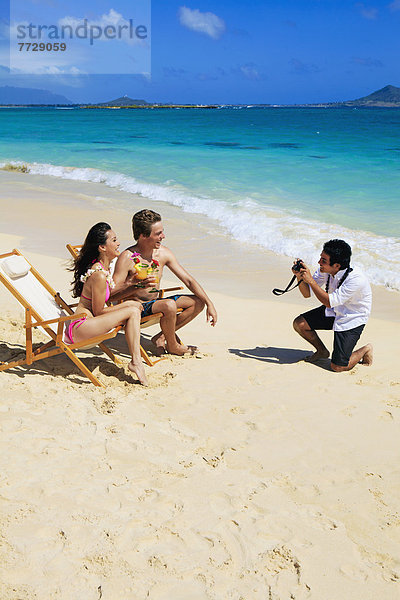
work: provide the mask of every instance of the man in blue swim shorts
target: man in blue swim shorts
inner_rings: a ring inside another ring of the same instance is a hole
[[[165,236],[160,214],[150,210],[144,209],[134,215],[132,221],[133,235],[136,243],[121,253],[117,260],[113,276],[116,286],[112,295],[113,300],[133,298],[141,301],[143,305],[142,317],[155,313],[163,313],[160,321],[161,331],[151,339],[157,348],[157,353],[161,354],[166,350],[172,354],[181,355],[192,351],[193,347],[182,345],[176,335],[176,331],[191,321],[206,307],[206,320],[214,327],[217,321],[217,313],[212,302],[198,282],[181,266],[170,249],[162,245]],[[175,274],[193,294],[176,295],[166,298],[157,299],[158,290],[164,267],[168,267]],[[156,277],[150,277],[141,284],[138,280],[138,275],[135,266],[139,263],[144,266],[153,267]],[[177,314],[179,307],[181,312]]]
[[[298,271],[292,270],[300,283],[299,288],[304,297],[310,297],[312,291],[322,305],[298,316],[293,323],[294,329],[315,348],[316,352],[304,360],[314,362],[322,358],[328,358],[331,354],[315,331],[319,330],[334,330],[334,345],[331,360],[331,369],[336,372],[348,371],[360,362],[368,367],[372,364],[373,356],[372,344],[368,344],[354,351],[355,346],[367,322],[371,309],[371,302],[372,298],[370,285],[364,274],[356,267],[350,268],[351,248],[344,240],[334,239],[324,244],[319,263],[319,267],[313,276],[305,264],[301,260],[302,268]]]

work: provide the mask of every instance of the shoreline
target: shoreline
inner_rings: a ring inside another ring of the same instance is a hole
[[[9,169],[20,169],[30,176],[43,176],[46,187],[65,190],[61,183],[55,184],[54,180],[73,181],[87,191],[87,197],[96,195],[109,206],[116,203],[130,216],[132,203],[139,197],[156,202],[162,215],[177,207],[178,218],[182,217],[182,223],[192,219],[200,230],[210,238],[223,239],[225,243],[232,245],[228,260],[244,251],[251,251],[250,260],[269,262],[269,257],[280,261],[283,270],[290,264],[294,254],[301,253],[301,257],[309,264],[316,262],[323,242],[329,239],[340,238],[350,242],[354,256],[353,262],[363,270],[371,280],[388,289],[400,292],[398,231],[395,226],[397,211],[393,212],[393,219],[388,218],[385,226],[380,220],[380,215],[350,208],[347,216],[345,207],[336,213],[339,224],[335,223],[335,217],[327,211],[320,213],[317,205],[309,211],[297,213],[296,206],[280,208],[279,194],[268,193],[269,202],[253,202],[241,194],[224,199],[224,191],[220,197],[209,190],[201,194],[201,185],[196,191],[189,186],[175,184],[169,173],[164,174],[166,179],[155,182],[149,177],[136,179],[127,168],[120,170],[99,169],[95,164],[78,167],[75,160],[67,160],[66,164],[71,166],[16,161]],[[71,188],[71,203],[77,188]],[[286,256],[290,262],[282,262]],[[301,194],[297,201],[302,204]],[[379,222],[381,227],[373,226]],[[309,156],[315,159],[319,156]]]
[[[134,212],[148,206],[162,215],[166,234],[166,244],[176,255],[178,259],[206,289],[241,298],[262,298],[273,301],[277,305],[281,303],[306,306],[303,310],[309,310],[311,302],[306,303],[296,290],[278,298],[271,293],[273,287],[285,288],[291,277],[291,259],[256,246],[246,246],[241,242],[231,238],[213,221],[202,215],[190,214],[175,206],[147,199],[141,196],[110,188],[100,183],[85,182],[61,179],[49,176],[5,171],[0,170],[1,196],[3,219],[0,229],[3,233],[12,231],[21,237],[20,250],[54,256],[68,261],[70,257],[65,247],[66,243],[80,243],[91,226],[99,220],[105,220],[113,226],[120,240],[122,249],[132,244],[131,217]],[[381,286],[374,286],[371,281],[373,292],[372,317],[384,320],[400,322],[400,292],[389,290]],[[17,220],[14,212],[6,209],[11,203],[18,212]],[[170,286],[172,275],[167,270],[166,280]],[[124,206],[129,202],[132,208],[129,213]],[[67,283],[69,274],[65,272]]]

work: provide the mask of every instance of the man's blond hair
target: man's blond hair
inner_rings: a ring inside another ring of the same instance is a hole
[[[132,222],[132,227],[134,239],[138,240],[141,234],[145,237],[149,237],[151,233],[152,226],[153,224],[161,221],[161,215],[158,213],[149,209],[143,209],[133,215]]]

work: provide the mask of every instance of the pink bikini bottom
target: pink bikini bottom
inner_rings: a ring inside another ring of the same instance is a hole
[[[87,317],[88,316],[85,316],[77,320],[73,321],[70,322],[66,330],[66,333],[72,344],[74,341],[72,331],[74,327],[78,328],[86,321]]]

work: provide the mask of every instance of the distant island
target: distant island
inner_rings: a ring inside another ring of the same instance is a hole
[[[0,87],[0,105],[11,106],[45,105],[49,105],[53,106],[60,105],[71,105],[72,103],[69,99],[64,96],[53,93],[47,90],[32,88],[13,87],[9,86]]]
[[[366,96],[353,101],[348,104],[356,104],[360,106],[395,106],[400,104],[400,88],[390,85],[388,85],[383,88]]]
[[[357,99],[342,102],[328,103],[322,103],[298,105],[296,106],[332,107],[388,107],[386,108],[395,107],[400,107],[400,88],[388,84],[387,86],[368,95]]]
[[[383,88],[363,97],[353,100],[339,102],[292,104],[187,104],[165,103],[152,103],[142,99],[133,99],[125,95],[113,100],[100,103],[73,103],[63,96],[45,90],[4,86],[0,88],[0,106],[7,107],[17,106],[22,107],[57,107],[61,106],[85,109],[142,109],[175,108],[200,108],[215,109],[236,107],[241,108],[268,108],[283,107],[338,108],[346,107],[375,108],[400,108],[400,88],[392,85],[388,85]]]
[[[351,100],[342,102],[301,104],[263,104],[241,105],[232,105],[210,104],[204,105],[182,104],[167,104],[149,103],[144,100],[134,100],[126,96],[121,97],[117,99],[98,104],[86,105],[85,108],[166,108],[170,107],[175,108],[191,108],[195,107],[200,108],[219,108],[227,106],[266,107],[324,107],[328,108],[347,107],[400,107],[400,88],[390,85],[388,85],[383,88],[368,95],[355,100]]]
[[[139,106],[147,106],[151,105],[146,101],[141,99],[132,99],[126,95],[116,99],[106,102],[88,106],[103,107],[115,107],[120,108],[118,107]]]

